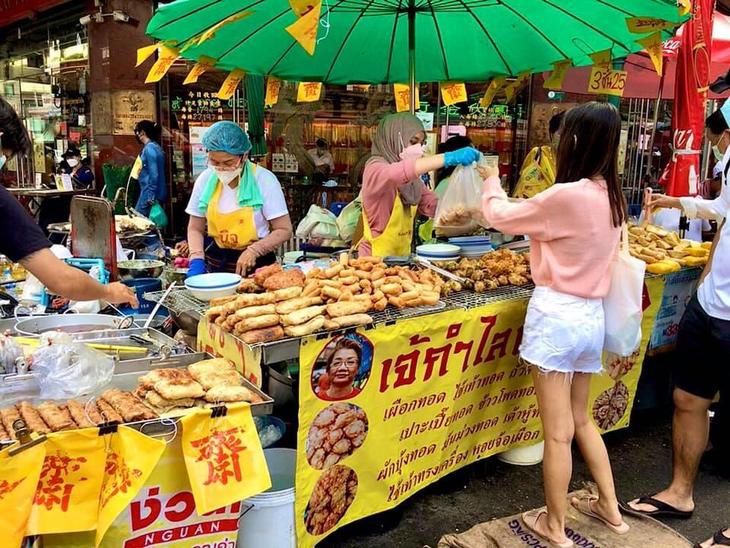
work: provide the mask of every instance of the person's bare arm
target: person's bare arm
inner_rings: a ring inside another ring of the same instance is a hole
[[[426,156],[416,159],[415,164],[415,169],[418,176],[440,169],[444,167],[444,154],[435,154],[437,155]]]
[[[242,252],[237,262],[236,273],[243,276],[250,272],[258,258],[277,249],[281,245],[290,239],[293,233],[293,229],[290,216],[287,214],[269,221],[271,232],[266,237],[251,244]]]
[[[720,236],[723,227],[726,221],[723,221],[718,227],[717,231],[713,239],[708,261],[704,268],[698,284],[698,288],[700,286],[710,271],[714,255]]]
[[[189,259],[204,259],[204,239],[206,228],[206,220],[202,217],[196,217],[191,215],[189,219],[187,234],[187,241],[189,249]]]
[[[136,309],[138,302],[135,293],[131,288],[123,284],[117,283],[106,285],[100,284],[83,271],[71,266],[57,258],[49,249],[42,249],[21,260],[21,264],[39,280],[50,292],[72,300],[81,301],[103,300],[114,304],[131,303]]]

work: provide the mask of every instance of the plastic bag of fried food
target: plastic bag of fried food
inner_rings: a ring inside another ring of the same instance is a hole
[[[445,236],[453,236],[472,233],[480,227],[488,228],[488,224],[483,215],[481,205],[481,199],[483,180],[474,166],[457,166],[450,178],[448,187],[439,201],[434,219],[434,226],[438,235]]]

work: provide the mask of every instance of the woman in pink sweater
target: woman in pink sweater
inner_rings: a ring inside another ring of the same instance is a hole
[[[525,234],[530,237],[532,273],[536,288],[529,303],[520,353],[521,359],[531,365],[545,436],[543,474],[547,509],[523,514],[525,525],[560,548],[573,546],[564,533],[568,486],[572,474],[571,443],[574,436],[598,487],[598,499],[570,500],[576,509],[601,521],[616,533],[625,534],[629,528],[620,515],[608,454],[600,434],[588,415],[588,399],[591,374],[601,372],[605,330],[602,300],[609,291],[612,263],[617,252],[621,228],[626,219],[626,207],[617,172],[617,154],[621,123],[618,111],[607,103],[591,102],[574,108],[566,113],[557,155],[557,184],[534,197],[517,203],[509,202],[501,187],[496,173],[488,169],[482,170],[485,181],[483,208],[486,219],[494,227],[509,234]]]
[[[382,257],[410,255],[414,220],[416,212],[429,217],[435,213],[437,202],[435,194],[426,188],[419,176],[431,171],[460,164],[467,165],[477,161],[481,155],[476,149],[468,147],[447,153],[424,157],[424,145],[426,136],[422,122],[412,113],[390,114],[381,120],[372,144],[372,156],[368,161],[364,170],[362,192],[364,237],[359,244],[359,252],[361,256],[369,255]]]

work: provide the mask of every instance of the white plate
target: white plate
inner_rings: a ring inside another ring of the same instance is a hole
[[[418,255],[419,258],[424,259],[428,261],[436,263],[437,262],[456,261],[461,257],[457,256],[439,257],[438,257]]]
[[[456,255],[460,252],[460,246],[449,244],[424,244],[416,247],[417,254],[422,256],[443,257],[450,257]]]

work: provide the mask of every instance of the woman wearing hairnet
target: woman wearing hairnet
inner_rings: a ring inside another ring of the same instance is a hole
[[[426,188],[419,176],[431,171],[458,165],[468,165],[479,160],[480,154],[476,149],[468,147],[447,153],[424,157],[426,136],[423,125],[417,117],[409,113],[390,114],[381,120],[372,144],[372,156],[368,161],[363,173],[362,199],[363,205],[363,238],[359,245],[359,251],[362,256],[371,255],[380,257],[410,255],[414,221],[416,212],[429,217],[434,215],[437,203],[436,195]]]
[[[258,268],[276,262],[275,250],[292,236],[292,225],[280,183],[274,174],[248,160],[251,144],[247,135],[238,125],[230,121],[221,121],[212,125],[204,134],[202,142],[208,154],[208,168],[200,174],[195,183],[186,211],[190,216],[188,228],[188,239],[190,262],[188,277],[204,273],[209,270],[216,272],[234,272],[243,275]]]

